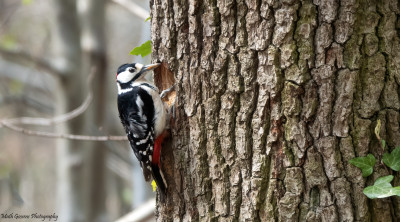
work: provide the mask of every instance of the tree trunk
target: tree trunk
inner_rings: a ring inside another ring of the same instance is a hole
[[[54,2],[57,19],[53,26],[56,42],[56,54],[55,65],[62,75],[58,80],[57,91],[57,114],[65,113],[75,109],[79,106],[88,94],[88,77],[94,67],[96,72],[94,78],[90,84],[94,91],[93,102],[90,108],[83,114],[59,127],[59,131],[63,133],[84,134],[100,134],[98,129],[104,124],[105,96],[104,83],[106,68],[104,29],[104,13],[105,1],[91,0],[58,0]],[[100,221],[109,221],[105,208],[105,181],[104,177],[106,172],[105,161],[106,150],[105,143],[92,143],[59,139],[57,144],[58,182],[58,193],[59,215],[62,221],[69,222]],[[79,18],[77,11],[81,13]]]
[[[76,1],[72,0],[58,0],[53,2],[55,10],[56,19],[53,25],[55,55],[54,62],[57,69],[63,74],[57,79],[56,94],[56,100],[58,104],[55,106],[57,114],[67,113],[80,105],[84,99],[86,83],[86,79],[81,72],[82,70],[80,40],[80,32],[78,18],[76,10]],[[85,221],[87,213],[87,199],[85,195],[87,191],[83,185],[82,178],[85,178],[85,146],[86,144],[82,142],[62,139],[57,139],[57,198],[59,217],[64,221],[68,222],[72,221],[77,222]],[[85,131],[84,116],[79,116],[66,123],[57,126],[60,133],[65,133],[84,134]]]
[[[153,60],[166,62],[173,73],[177,82],[176,115],[171,143],[163,147],[163,167],[167,173],[168,195],[164,203],[158,202],[158,221],[396,221],[400,220],[400,197],[370,200],[362,193],[364,187],[373,183],[376,178],[391,173],[377,164],[373,176],[364,179],[358,169],[349,164],[349,159],[371,153],[378,157],[380,152],[379,144],[373,133],[377,119],[383,121],[381,137],[385,138],[391,150],[400,144],[399,119],[400,102],[398,97],[400,78],[400,73],[397,67],[400,62],[399,24],[398,17],[400,13],[397,1],[351,1],[347,0],[307,1],[286,0],[282,1],[237,0],[213,1],[151,0]]]
[[[82,75],[86,78],[94,72],[94,76],[90,84],[91,89],[93,92],[93,97],[92,104],[84,114],[86,127],[91,135],[104,135],[101,129],[105,127],[106,97],[106,85],[105,83],[107,71],[106,46],[105,35],[105,0],[78,0],[78,12],[80,12],[81,32],[81,45],[83,52],[83,71]],[[86,165],[87,169],[88,197],[88,208],[86,221],[106,222],[111,220],[107,215],[106,204],[106,178],[107,174],[106,163],[107,147],[105,142],[91,142],[87,151]]]

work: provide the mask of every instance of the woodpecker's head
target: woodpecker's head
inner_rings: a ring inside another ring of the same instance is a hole
[[[117,72],[116,79],[117,83],[119,84],[123,84],[133,82],[141,79],[145,77],[146,72],[154,69],[158,67],[160,64],[156,63],[157,64],[144,65],[137,63],[132,63],[130,64],[124,64],[119,67]]]

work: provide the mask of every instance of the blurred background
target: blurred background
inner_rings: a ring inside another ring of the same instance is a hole
[[[146,64],[150,63],[150,55],[144,58],[128,55],[132,49],[150,39],[150,22],[144,22],[149,15],[149,1],[143,0],[0,0],[0,120],[23,117],[36,117],[51,118],[71,111],[79,107],[92,91],[92,99],[88,108],[80,115],[72,119],[45,126],[38,124],[14,124],[20,128],[43,132],[97,136],[110,135],[125,136],[118,116],[116,103],[117,93],[115,82],[115,74],[119,65],[134,61]],[[150,185],[144,182],[142,173],[127,141],[101,141],[70,140],[23,134],[7,128],[0,123],[0,214],[11,213],[26,214],[58,214],[58,221],[112,221],[123,216],[155,196]],[[94,72],[94,78],[88,83],[89,74]]]

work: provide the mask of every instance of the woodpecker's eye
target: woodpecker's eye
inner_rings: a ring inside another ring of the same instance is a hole
[[[133,68],[129,68],[128,72],[129,71],[131,73],[132,73],[136,70]]]

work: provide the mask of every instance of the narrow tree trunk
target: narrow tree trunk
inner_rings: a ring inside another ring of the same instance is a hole
[[[54,60],[56,67],[62,75],[58,80],[56,88],[57,113],[59,114],[68,112],[78,107],[85,98],[87,85],[86,82],[86,76],[82,75],[82,71],[80,39],[80,30],[75,0],[58,0],[54,2],[56,19],[53,25],[55,55]],[[85,170],[85,162],[87,150],[85,147],[89,143],[60,139],[57,142],[57,160],[58,192],[57,199],[59,216],[61,220],[67,222],[72,221],[76,222],[85,221],[88,215],[87,200],[86,180],[81,180],[86,177]],[[87,132],[85,123],[84,116],[80,116],[64,124],[58,125],[58,130],[63,133],[83,134]]]
[[[158,202],[158,221],[400,221],[400,197],[369,201],[362,192],[363,188],[372,183],[377,177],[389,174],[387,170],[377,165],[373,177],[362,178],[360,171],[348,163],[351,158],[369,153],[379,156],[379,143],[372,133],[378,119],[383,122],[381,135],[392,149],[400,144],[399,119],[400,102],[398,95],[400,52],[398,17],[400,13],[397,1],[337,1],[333,0],[321,1],[270,1],[248,0],[205,1],[151,0],[153,60],[166,62],[173,73],[177,82],[176,115],[171,144],[163,148],[163,167],[167,170],[168,196],[165,203]]]
[[[81,24],[81,44],[83,51],[83,57],[84,65],[82,74],[86,79],[91,74],[95,74],[90,84],[90,90],[92,90],[93,96],[92,104],[85,113],[85,125],[91,135],[104,135],[101,130],[104,126],[105,122],[106,102],[106,95],[107,91],[105,82],[107,70],[105,30],[105,0],[78,0],[78,11],[80,12]],[[106,163],[106,143],[102,142],[92,142],[87,152],[88,157],[86,161],[87,167],[88,197],[88,214],[86,220],[89,221],[103,222],[110,221],[106,209],[106,182],[105,178],[107,174]]]

